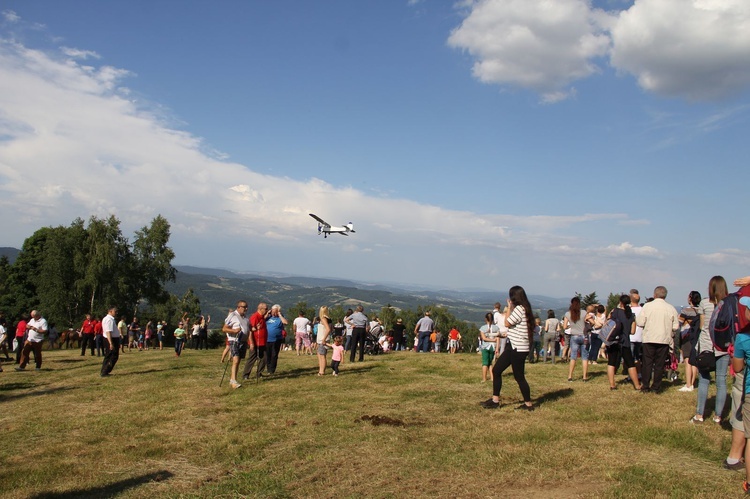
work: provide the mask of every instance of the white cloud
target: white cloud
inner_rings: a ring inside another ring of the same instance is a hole
[[[637,247],[628,242],[624,242],[618,245],[609,245],[602,251],[617,256],[632,255],[654,257],[659,257],[660,253],[656,248],[649,246],[643,246]]]
[[[571,83],[598,73],[597,58],[609,57],[610,64],[620,72],[633,74],[642,88],[659,95],[697,100],[715,100],[735,94],[750,86],[750,3],[746,0],[640,0],[618,12],[608,13],[592,7],[590,0],[478,0],[468,3],[468,13],[460,26],[453,30],[448,40],[450,46],[466,50],[475,60],[472,72],[482,82],[529,89],[539,92],[543,103],[555,103],[575,95]]]
[[[89,58],[100,59],[101,57],[99,54],[93,51],[83,50],[67,47],[61,47],[62,52],[69,57],[76,59],[80,59],[85,60]]]
[[[6,10],[1,12],[4,20],[9,23],[15,23],[19,22],[21,18],[14,11],[10,10]]]
[[[447,41],[450,46],[465,50],[476,59],[472,71],[481,82],[530,88],[541,93],[543,101],[549,103],[560,101],[574,94],[572,89],[567,88],[571,82],[584,78],[599,71],[593,59],[605,55],[609,47],[609,39],[602,31],[601,23],[604,17],[600,11],[592,9],[585,0],[480,0],[471,4],[471,10],[460,26],[453,31]]]
[[[725,250],[708,254],[699,254],[698,257],[705,262],[710,264],[723,265],[730,263],[745,267],[750,267],[750,252],[743,250],[730,248]]]
[[[750,29],[750,3],[745,0],[640,0],[627,10],[621,12],[612,30],[613,47],[611,59],[613,66],[636,76],[640,86],[649,91],[668,96],[680,96],[695,100],[708,100],[726,96],[738,92],[750,84]]]

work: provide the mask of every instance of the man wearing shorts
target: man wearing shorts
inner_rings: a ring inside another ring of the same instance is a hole
[[[305,312],[302,310],[300,310],[299,315],[293,322],[295,333],[295,344],[298,357],[299,356],[305,339],[307,336],[307,327],[310,321],[305,316]]]
[[[246,314],[248,306],[246,301],[239,300],[235,311],[231,312],[225,320],[222,331],[227,334],[227,339],[230,350],[230,356],[232,365],[230,377],[230,386],[235,389],[241,386],[237,379],[240,360],[244,358],[247,345],[246,340],[248,337],[248,321]],[[249,342],[253,341],[251,336]]]

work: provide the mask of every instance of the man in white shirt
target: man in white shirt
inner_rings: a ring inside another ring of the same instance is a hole
[[[19,367],[14,368],[18,371],[23,371],[28,363],[30,351],[33,351],[36,365],[36,371],[41,370],[42,362],[42,350],[44,335],[47,334],[48,327],[47,322],[37,310],[32,310],[31,315],[32,319],[26,324],[27,336],[27,340],[24,345],[21,354]]]
[[[231,312],[225,320],[222,331],[227,334],[227,339],[229,344],[232,367],[231,369],[230,386],[234,389],[238,388],[242,385],[237,381],[237,377],[240,361],[245,355],[247,347],[249,324],[246,315],[248,307],[246,300],[239,300],[235,311]]]
[[[645,304],[640,313],[636,318],[636,324],[643,328],[643,351],[642,374],[642,391],[660,393],[665,362],[670,352],[674,347],[672,332],[680,328],[677,311],[674,307],[665,301],[667,290],[664,286],[657,286],[654,291],[654,300]],[[653,372],[653,385],[651,383]]]
[[[120,330],[117,326],[115,317],[117,312],[117,307],[110,307],[107,314],[102,321],[102,327],[105,351],[100,374],[101,378],[109,376],[119,358],[121,335]]]

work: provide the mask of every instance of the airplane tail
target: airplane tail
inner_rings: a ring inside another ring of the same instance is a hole
[[[355,232],[355,230],[353,228],[353,224],[354,223],[350,222],[345,226],[348,232],[356,233]]]

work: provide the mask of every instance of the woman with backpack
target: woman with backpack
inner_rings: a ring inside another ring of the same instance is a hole
[[[684,326],[680,333],[680,345],[685,371],[686,384],[677,391],[684,392],[689,392],[693,391],[696,378],[698,374],[698,370],[693,364],[695,361],[695,350],[694,348],[697,343],[700,332],[700,320],[697,307],[700,303],[702,297],[698,291],[691,291],[688,297],[688,306],[683,308],[680,313],[679,320]]]
[[[696,413],[691,420],[692,423],[702,423],[704,419],[705,404],[708,397],[708,390],[711,379],[711,367],[703,366],[701,357],[710,357],[711,352],[714,357],[712,362],[715,366],[717,391],[716,395],[713,422],[717,424],[721,423],[727,392],[726,380],[730,358],[727,352],[718,351],[714,348],[709,331],[709,324],[716,305],[728,295],[728,289],[725,279],[721,276],[715,276],[710,279],[708,287],[709,298],[705,298],[697,305],[701,329],[698,341],[695,348],[699,356],[695,358],[699,373],[698,396]]]
[[[621,360],[628,372],[629,378],[632,382],[636,390],[640,390],[641,386],[637,374],[637,370],[631,350],[630,339],[630,335],[634,333],[635,329],[635,315],[632,311],[630,305],[630,295],[624,294],[620,296],[617,308],[613,309],[610,315],[610,319],[615,321],[617,327],[621,329],[620,333],[619,340],[615,343],[606,347],[608,365],[607,372],[610,388],[610,390],[616,390],[615,378],[615,374]]]

